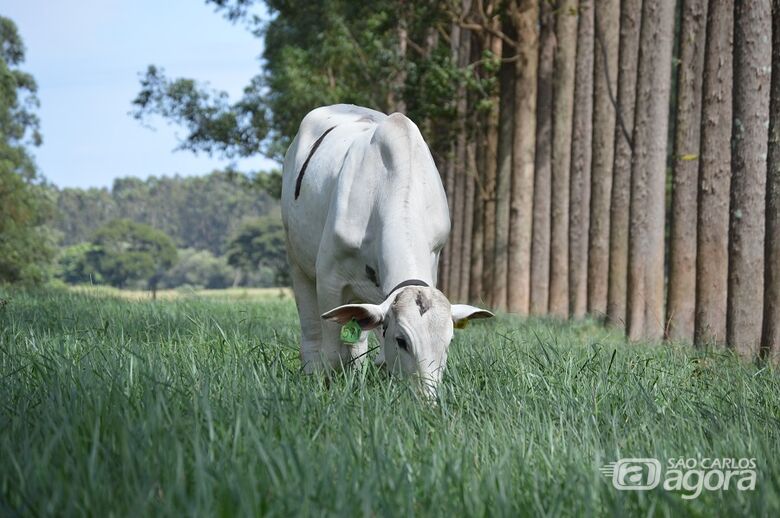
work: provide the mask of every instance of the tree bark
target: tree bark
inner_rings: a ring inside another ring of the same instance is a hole
[[[703,77],[698,202],[696,277],[696,308],[694,340],[697,345],[725,344],[726,336],[726,310],[728,266],[728,240],[731,149],[730,145],[732,117],[732,45],[734,5],[732,0],[710,0],[708,4],[704,69]]]
[[[768,149],[767,197],[766,206],[765,290],[762,339],[762,354],[776,363],[780,362],[780,7],[776,3],[772,18],[773,27],[772,34],[772,63],[773,71],[771,81],[770,123]]]
[[[398,68],[393,76],[388,93],[387,98],[388,112],[395,112],[406,113],[406,103],[403,94],[403,90],[406,82],[407,74],[407,70],[405,65],[407,49],[408,32],[407,21],[407,15],[402,6],[398,19],[396,29],[396,50],[398,61]]]
[[[474,133],[472,131],[468,113],[469,100],[467,96],[464,101],[463,125],[460,129],[464,140],[464,151],[463,172],[464,194],[462,223],[461,266],[459,285],[459,301],[468,302],[470,282],[473,222],[474,214],[474,200],[475,180],[477,173],[476,169]],[[461,69],[466,69],[472,60],[474,40],[472,31],[465,31],[461,36],[461,44],[460,65]]]
[[[441,168],[443,170],[445,193],[447,197],[450,215],[450,221],[451,229],[455,226],[454,188],[454,158],[452,155],[452,145]],[[441,255],[440,260],[440,276],[439,289],[449,297],[451,296],[450,281],[451,266],[453,252],[452,235],[452,229]]]
[[[507,280],[510,206],[512,175],[512,147],[514,128],[514,103],[515,99],[514,86],[514,64],[510,62],[504,62],[501,67],[500,76],[500,104],[499,127],[496,194],[496,208],[495,261],[493,281],[492,306],[502,311],[507,309]],[[502,54],[504,59],[512,59],[515,51],[508,45],[504,45]],[[502,30],[512,35],[514,31],[510,23],[505,23]]]
[[[589,237],[588,241],[587,302],[588,312],[599,317],[606,316],[607,306],[609,262],[610,201],[612,187],[612,171],[614,156],[614,145],[616,116],[612,100],[617,88],[618,64],[618,45],[620,25],[620,7],[619,0],[596,0],[594,26],[595,37],[594,76],[593,139]]]
[[[699,160],[699,150],[701,134],[702,81],[704,66],[705,27],[707,7],[706,0],[683,0],[681,29],[680,60],[677,87],[677,111],[675,128],[673,186],[670,239],[670,266],[667,311],[668,332],[667,337],[672,340],[693,343],[695,310],[697,195]]]
[[[467,135],[466,130],[467,96],[465,82],[457,86],[455,103],[456,117],[456,134],[452,152],[454,175],[454,197],[449,199],[453,206],[453,216],[451,236],[451,250],[449,268],[449,297],[455,301],[460,301],[462,292],[461,279],[463,265],[465,233],[464,235],[466,187],[466,157]],[[453,23],[450,42],[452,55],[456,61],[458,68],[465,68],[468,64],[470,53],[470,37],[468,31],[460,27],[457,23]],[[461,0],[462,13],[468,12],[471,4],[470,0]]]
[[[464,166],[465,170],[464,180],[465,186],[463,214],[463,235],[461,263],[461,274],[459,283],[460,287],[459,298],[462,302],[468,302],[469,297],[472,251],[474,243],[474,208],[475,178],[477,174],[476,165],[476,143],[471,139],[466,145]]]
[[[571,161],[570,196],[569,248],[569,313],[576,318],[584,317],[587,309],[587,261],[590,193],[590,179],[592,152],[593,76],[594,26],[594,10],[592,0],[582,0],[580,4],[577,37],[576,67]]]
[[[496,220],[496,185],[498,154],[499,124],[499,88],[497,87],[494,93],[490,96],[491,106],[487,116],[485,152],[484,179],[484,229],[482,287],[481,298],[486,301],[491,301],[493,289],[493,278],[495,266]],[[502,54],[502,40],[496,36],[490,36],[491,51],[493,55],[500,58]],[[500,28],[497,17],[494,22],[494,28]]]
[[[547,314],[549,302],[550,247],[552,132],[553,77],[555,48],[554,15],[552,2],[542,1],[540,14],[541,28],[539,43],[539,59],[537,96],[535,170],[533,204],[533,218],[530,287],[530,312],[534,315]]]
[[[517,33],[517,59],[515,63],[515,104],[514,119],[515,129],[513,143],[513,167],[510,212],[508,282],[507,305],[509,312],[525,315],[530,311],[530,257],[533,214],[534,163],[535,145],[536,108],[538,53],[538,0],[517,0],[512,10],[512,17]]]
[[[553,104],[552,180],[549,307],[549,312],[553,315],[563,318],[567,317],[569,312],[568,265],[569,198],[570,182],[571,146],[575,67],[577,45],[578,5],[577,0],[562,0],[556,11],[556,49],[554,63]]]
[[[644,338],[656,340],[663,336],[664,240],[666,157],[674,27],[674,2],[650,2],[644,2],[642,16],[635,121],[633,141],[632,178],[630,220],[628,296],[628,336],[633,340]]]
[[[473,303],[483,303],[482,294],[482,280],[484,249],[484,192],[484,180],[486,147],[485,117],[482,117],[477,126],[477,130],[474,136],[474,155],[469,157],[469,168],[475,172],[476,177],[474,183],[475,187],[472,194],[473,218],[471,241],[470,271],[468,289],[468,302]]]
[[[750,357],[759,353],[761,337],[764,287],[764,252],[767,164],[771,59],[771,24],[772,8],[770,0],[741,0],[735,5],[733,83],[732,174],[729,243],[729,261],[727,317],[727,340],[741,355]]]
[[[613,180],[610,211],[609,278],[607,309],[607,323],[617,327],[626,327],[626,308],[628,264],[628,238],[631,184],[632,136],[634,121],[642,0],[622,0],[621,9],[617,99],[618,109],[614,139]]]

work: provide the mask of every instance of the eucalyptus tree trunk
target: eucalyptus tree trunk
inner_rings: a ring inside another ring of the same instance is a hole
[[[594,62],[593,152],[592,161],[589,234],[588,242],[587,287],[587,306],[588,312],[599,317],[605,316],[607,307],[609,260],[610,204],[612,185],[612,172],[614,157],[614,145],[616,116],[613,101],[617,87],[618,65],[618,50],[620,23],[620,0],[595,0],[594,31],[595,35]]]
[[[511,14],[517,33],[517,59],[515,63],[515,97],[512,182],[510,209],[509,251],[507,307],[510,312],[525,314],[529,313],[530,295],[530,259],[533,212],[534,164],[536,121],[536,107],[538,52],[538,9],[539,5],[537,0],[516,0]]]
[[[727,302],[729,199],[731,175],[732,73],[732,46],[734,5],[732,0],[710,0],[708,6],[702,96],[701,135],[699,172],[696,275],[696,310],[694,340],[697,345],[725,345]]]
[[[536,315],[547,314],[549,301],[551,172],[552,150],[552,117],[554,56],[555,50],[554,14],[552,2],[542,1],[540,15],[541,29],[539,43],[538,93],[537,97],[535,169],[533,205],[533,220],[530,281],[530,313]]]
[[[466,120],[468,107],[466,87],[465,83],[460,83],[457,88],[455,104],[456,116],[456,131],[455,140],[452,146],[453,172],[454,177],[453,197],[449,200],[453,209],[453,214],[451,236],[451,248],[449,268],[448,294],[451,299],[460,301],[462,293],[461,280],[464,252],[464,242],[471,237],[464,234],[466,185],[466,155],[467,137]],[[458,68],[466,68],[470,57],[470,36],[468,31],[460,27],[457,23],[453,23],[450,42],[452,55],[456,61]],[[463,12],[467,12],[470,8],[471,0],[462,0],[461,5]]]
[[[696,241],[699,152],[701,133],[702,82],[704,67],[704,56],[707,0],[683,0],[681,28],[680,61],[678,68],[676,122],[675,127],[673,185],[670,238],[670,265],[667,309],[668,339],[692,343],[694,335],[696,280]]]
[[[555,31],[557,43],[554,62],[553,100],[551,206],[549,312],[553,315],[564,318],[569,315],[568,263],[569,196],[570,184],[571,142],[578,16],[578,0],[560,0],[556,10]]]
[[[496,192],[496,205],[495,244],[493,276],[492,306],[499,310],[507,310],[507,283],[510,205],[512,182],[512,148],[514,128],[514,109],[515,93],[514,85],[515,77],[514,64],[509,61],[505,61],[501,66],[500,77],[500,99],[497,171]],[[514,49],[508,45],[503,45],[502,57],[508,60],[514,59]],[[513,29],[509,23],[504,23],[503,33],[513,34]]]
[[[485,301],[490,301],[494,287],[493,280],[495,265],[496,226],[496,184],[498,161],[499,120],[499,88],[497,87],[490,97],[491,107],[487,115],[485,145],[485,153],[483,195],[484,235],[482,273],[482,289],[480,298]],[[496,36],[490,36],[490,48],[493,55],[500,58],[502,54],[502,40]],[[495,28],[501,28],[497,17],[493,22]]]
[[[443,171],[444,185],[449,207],[451,230],[455,223],[454,190],[454,179],[455,177],[452,145],[450,146],[445,159],[440,169]],[[450,273],[452,269],[452,257],[453,253],[452,230],[440,257],[440,266],[439,289],[449,297],[451,294],[450,277]]]
[[[766,215],[765,288],[762,341],[763,353],[775,362],[780,362],[780,7],[776,4],[773,12],[772,49],[772,69],[779,72],[772,74],[769,136]]]
[[[674,24],[674,2],[658,2],[648,1],[643,4],[633,149],[629,252],[628,302],[628,335],[633,341],[644,337],[655,341],[663,336],[664,240],[666,158],[669,102],[670,97]]]
[[[474,188],[472,194],[472,211],[473,215],[472,226],[470,256],[469,263],[470,267],[468,289],[468,300],[472,303],[482,303],[482,280],[484,249],[484,195],[482,191],[484,187],[485,155],[485,119],[483,116],[477,125],[479,130],[474,137],[474,152],[469,155],[469,168],[475,172]]]
[[[607,322],[617,327],[626,327],[626,308],[628,264],[628,247],[632,150],[631,135],[633,131],[642,4],[642,0],[622,0],[621,6],[617,97],[617,122],[615,131],[612,192],[611,197],[610,218],[609,269],[607,311]]]
[[[741,0],[735,5],[733,83],[732,176],[729,245],[729,261],[727,319],[727,343],[744,356],[750,357],[758,354],[760,346],[763,309],[764,281],[764,252],[767,164],[771,62],[772,5],[770,0]]]
[[[584,317],[587,309],[587,262],[590,190],[590,179],[592,152],[593,78],[594,26],[594,10],[592,0],[582,0],[580,4],[577,37],[576,65],[570,183],[569,256],[569,313],[576,318]]]

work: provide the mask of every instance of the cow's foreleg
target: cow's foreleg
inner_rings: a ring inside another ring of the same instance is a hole
[[[315,372],[320,364],[320,352],[322,339],[320,317],[316,289],[316,283],[304,274],[294,263],[291,267],[291,275],[294,293],[301,326],[301,338],[300,355],[304,372],[309,373]]]

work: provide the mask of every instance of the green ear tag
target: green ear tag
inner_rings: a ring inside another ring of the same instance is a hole
[[[349,322],[342,326],[340,333],[340,338],[342,342],[353,344],[357,342],[360,338],[362,330],[357,320],[353,317]]]

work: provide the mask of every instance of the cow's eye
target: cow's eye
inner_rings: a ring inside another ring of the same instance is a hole
[[[408,352],[408,344],[405,338],[401,337],[397,337],[396,340],[398,347]]]

